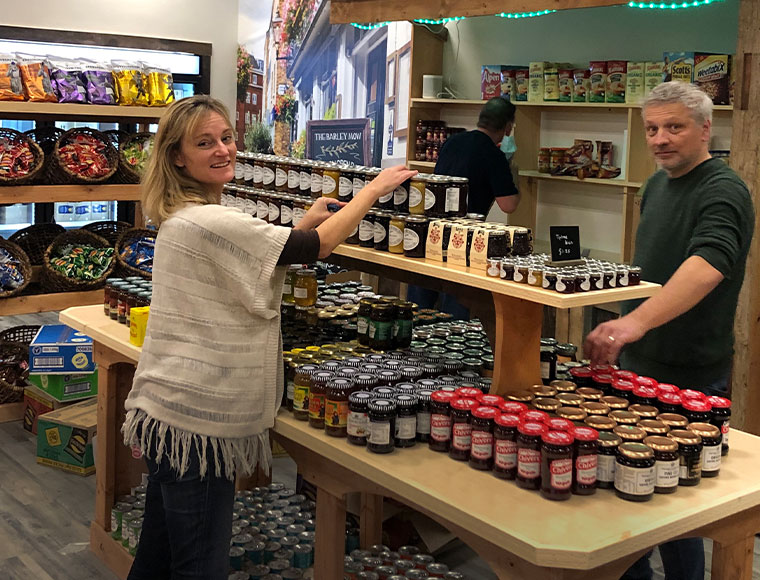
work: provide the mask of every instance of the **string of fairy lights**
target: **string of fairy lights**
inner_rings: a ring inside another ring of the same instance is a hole
[[[630,1],[626,6],[637,9],[660,10],[677,10],[688,9],[712,4],[724,1],[725,0],[694,0],[687,2],[664,3],[660,2],[642,2]],[[541,11],[530,12],[508,13],[502,12],[494,15],[506,19],[520,19],[541,17],[556,12],[556,10],[543,10]],[[415,23],[429,25],[443,25],[453,22],[457,22],[465,19],[467,17],[461,16],[434,19],[416,19],[412,21]],[[390,21],[369,24],[351,23],[351,25],[359,29],[366,30],[372,30],[389,25]]]

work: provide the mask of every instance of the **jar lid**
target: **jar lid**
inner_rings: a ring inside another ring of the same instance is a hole
[[[482,396],[482,392],[477,388],[465,387],[461,387],[456,389],[455,393],[457,397],[465,398],[476,399]]]
[[[573,431],[574,436],[576,440],[583,441],[597,441],[599,438],[599,432],[592,428],[588,427],[575,427]]]
[[[496,415],[494,420],[496,424],[505,427],[518,427],[520,424],[520,420],[518,416],[514,414],[503,413]]]
[[[375,398],[390,399],[394,397],[397,391],[394,388],[385,386],[378,386],[373,389],[372,393]]]
[[[507,394],[507,399],[511,401],[524,402],[528,402],[532,401],[534,397],[530,391],[523,390],[515,391]]]
[[[393,399],[387,398],[389,399],[384,398],[380,399],[375,399],[369,402],[368,406],[370,411],[374,412],[383,413],[394,413],[396,410],[396,403]]]
[[[582,397],[573,393],[562,393],[557,394],[556,399],[562,403],[562,405],[574,407],[579,407],[583,401]]]
[[[716,438],[721,437],[721,432],[719,428],[711,424],[702,422],[697,422],[693,423],[690,423],[687,428],[688,430],[698,434],[704,438]]]
[[[657,387],[658,394],[667,393],[671,393],[678,394],[681,389],[675,385],[664,383],[659,383]]]
[[[731,408],[731,401],[727,398],[716,396],[708,396],[708,401],[712,406],[713,409],[718,408]]]
[[[497,409],[487,406],[480,406],[475,408],[472,412],[473,417],[481,419],[491,420],[495,418],[498,413]]]
[[[695,412],[707,412],[711,411],[711,405],[708,401],[704,400],[692,399],[683,400],[683,391],[681,392],[682,402],[682,406],[685,410]]]
[[[431,401],[438,403],[451,403],[455,396],[453,392],[441,390],[437,390],[431,394]]]
[[[297,271],[297,275],[303,277],[316,277],[316,273],[315,270],[311,269],[301,269]]]
[[[542,433],[542,440],[546,445],[563,446],[567,446],[572,445],[574,439],[572,435],[565,431],[559,431],[552,430]]]
[[[607,364],[599,364],[595,365],[592,365],[590,368],[593,374],[612,374],[615,370],[614,366]]]
[[[618,453],[621,455],[630,459],[650,459],[654,457],[654,453],[652,449],[643,443],[627,442],[625,443],[621,443],[618,447]]]
[[[521,421],[525,423],[530,423],[532,422],[545,424],[548,421],[549,415],[545,412],[538,410],[528,410],[523,412],[520,416]]]
[[[398,369],[403,377],[413,378],[417,378],[421,377],[423,373],[423,369],[419,367],[415,366],[407,365],[409,366],[403,366]]]
[[[584,399],[589,400],[599,400],[603,395],[603,391],[594,388],[588,387],[581,387],[576,390],[576,393],[583,397]],[[572,368],[570,372],[572,373]]]
[[[558,417],[554,417],[547,420],[547,426],[550,431],[563,431],[572,432],[574,426],[572,422],[566,418]]]
[[[696,432],[684,429],[671,430],[668,437],[680,444],[687,445],[698,445],[702,443],[702,437]]]
[[[567,380],[554,380],[550,382],[550,386],[556,389],[558,393],[571,393],[576,390],[577,386],[574,382]]]
[[[639,422],[638,426],[645,430],[649,434],[666,434],[670,429],[668,425],[661,421],[656,419],[644,419]]]
[[[524,435],[533,436],[541,436],[547,429],[546,425],[542,423],[528,422],[523,422],[518,425],[518,431]]]
[[[497,407],[503,402],[503,398],[499,395],[483,394],[481,393],[478,397],[479,402],[484,406]]]
[[[545,337],[540,339],[540,346],[556,346],[558,343],[557,339],[553,338],[547,338]]]
[[[330,389],[347,390],[353,388],[355,384],[353,380],[349,378],[339,377],[331,380],[327,383],[327,388]]]
[[[451,403],[452,410],[453,409],[465,411],[470,411],[474,408],[478,406],[478,402],[474,399],[464,398],[455,398]]]
[[[625,410],[629,405],[629,401],[625,398],[614,396],[603,396],[599,401],[608,405],[611,410]]]
[[[639,404],[629,405],[628,410],[633,413],[639,417],[653,418],[658,415],[659,411],[655,406]]]
[[[325,385],[333,378],[335,373],[330,371],[324,370],[318,370],[311,374],[311,379],[315,384]]]
[[[368,403],[372,400],[373,396],[370,392],[366,391],[355,391],[349,395],[349,403],[358,403],[356,404],[364,403]]]
[[[674,452],[678,450],[678,443],[667,437],[655,435],[652,435],[645,438],[644,444],[657,451],[670,452]]]
[[[612,383],[612,388],[620,391],[633,392],[635,387],[634,383],[628,380],[624,379],[615,379]]]
[[[416,381],[416,384],[421,387],[428,389],[435,390],[443,383],[438,379],[427,378],[423,378]],[[456,389],[454,388],[452,392]]]
[[[605,373],[599,374],[593,374],[593,380],[598,383],[607,384],[612,384],[613,380],[613,375]]]
[[[659,402],[672,405],[677,406],[681,405],[681,398],[679,394],[666,392],[658,394],[658,400]]]
[[[655,417],[659,420],[663,422],[671,428],[680,427],[686,428],[688,421],[686,417],[680,414],[674,413],[663,413]]]
[[[619,425],[613,429],[613,432],[618,435],[624,440],[629,440],[642,441],[648,434],[641,428],[634,425]]]
[[[622,439],[617,435],[612,432],[606,431],[600,431],[599,434],[599,446],[606,448],[616,447],[622,443]]]
[[[535,409],[538,410],[548,412],[553,412],[557,410],[562,404],[560,401],[554,398],[547,397],[535,398],[532,403]]]
[[[583,421],[587,416],[586,412],[577,407],[571,406],[566,406],[558,408],[556,411],[557,416],[561,418],[566,419],[570,421]]]
[[[629,411],[625,410],[616,410],[612,411],[608,414],[609,418],[610,418],[619,423],[628,424],[635,424],[639,421],[639,416]]]
[[[632,371],[624,370],[617,370],[612,373],[614,379],[629,381],[633,381],[638,375]]]
[[[590,415],[599,415],[603,416],[610,413],[610,407],[604,403],[600,402],[592,401],[584,401],[579,407]]]
[[[649,377],[643,376],[637,376],[633,381],[636,385],[640,386],[644,386],[656,388],[658,383],[655,379]]]
[[[556,388],[551,386],[539,385],[532,385],[529,389],[534,395],[536,397],[554,397],[558,392]]]
[[[418,396],[415,394],[411,394],[403,393],[395,395],[395,399],[396,405],[400,408],[410,408],[414,407],[418,404],[419,400]]]
[[[392,371],[396,371],[400,372],[400,368],[404,366],[404,362],[400,360],[392,359],[388,359],[384,361],[383,366],[387,369]]]
[[[366,373],[371,374],[376,377],[377,373],[381,370],[383,370],[383,366],[381,364],[371,363],[366,363],[361,366],[362,371]]]
[[[410,223],[419,224],[426,223],[429,221],[428,218],[421,216],[413,215],[409,216],[405,218],[406,223]]]
[[[416,389],[416,394],[421,402],[425,403],[429,403],[432,395],[434,391],[427,389]]]
[[[306,374],[311,375],[320,370],[318,366],[313,364],[303,364],[297,367],[296,374]]]
[[[642,386],[641,385],[634,387],[633,392],[634,396],[643,398],[652,399],[657,397],[658,391],[656,387]]]
[[[401,378],[401,374],[399,371],[387,369],[382,369],[377,372],[378,379],[382,381],[395,382],[399,381]]]
[[[699,391],[691,389],[684,389],[679,392],[683,400],[692,399],[702,400],[706,400],[707,398],[705,394]]]
[[[518,416],[527,410],[527,406],[523,403],[515,401],[508,400],[500,402],[498,405],[501,412],[508,414],[513,414]]]

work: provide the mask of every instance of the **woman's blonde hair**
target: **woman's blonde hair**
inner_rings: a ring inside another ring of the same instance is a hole
[[[175,164],[176,158],[180,151],[182,139],[187,135],[192,134],[209,113],[218,113],[232,129],[227,108],[220,101],[206,95],[197,95],[179,100],[171,104],[161,119],[144,176],[141,183],[142,194],[141,198],[143,214],[157,226],[167,219],[176,207],[188,202],[217,203],[216,195],[210,191]]]

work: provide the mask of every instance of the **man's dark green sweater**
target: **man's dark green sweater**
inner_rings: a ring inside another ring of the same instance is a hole
[[[733,350],[733,324],[739,293],[744,277],[746,260],[754,227],[754,211],[750,195],[744,182],[720,159],[708,159],[682,177],[670,179],[662,169],[652,176],[645,185],[641,207],[641,220],[637,232],[635,253],[633,263],[642,267],[642,279],[664,285],[685,260],[692,256],[700,256],[725,277],[720,284],[692,309],[671,321],[648,332],[641,340],[626,347],[621,356],[621,367],[685,388],[705,387],[727,375],[730,369]],[[632,311],[642,301],[631,301],[623,306],[623,315]]]

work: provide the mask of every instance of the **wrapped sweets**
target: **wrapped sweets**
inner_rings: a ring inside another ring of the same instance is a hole
[[[113,258],[113,248],[96,248],[85,245],[68,245],[60,249],[57,256],[51,260],[51,267],[66,277],[82,280],[94,280],[101,278],[110,265]]]
[[[24,278],[19,268],[19,262],[6,250],[0,247],[0,291],[7,291],[14,290],[19,287],[24,283]]]
[[[59,148],[59,158],[63,164],[71,173],[85,177],[96,178],[107,174],[111,168],[105,152],[107,145],[101,141],[89,135],[80,133],[75,136],[74,140]]]
[[[155,237],[147,237],[134,242],[127,246],[122,250],[121,257],[128,265],[141,270],[152,273],[152,269],[155,241]]]
[[[0,177],[8,179],[23,177],[29,174],[34,168],[35,157],[28,143],[24,140],[13,139],[8,137],[4,137],[0,139]]]

